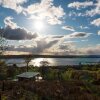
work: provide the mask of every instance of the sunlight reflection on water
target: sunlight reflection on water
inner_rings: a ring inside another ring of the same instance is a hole
[[[100,58],[65,58],[67,59],[59,58],[54,58],[56,59],[52,58],[35,58],[37,59],[33,59],[30,61],[30,65],[38,66],[38,68],[41,64],[40,63],[41,61],[45,61],[49,62],[50,67],[51,66],[62,65],[77,65],[81,62],[83,64],[91,64],[98,63],[99,62],[100,64]],[[5,62],[8,64],[17,64],[19,67],[27,65],[25,64],[25,60],[23,59],[10,59]]]
[[[32,60],[31,60],[30,64],[36,66],[40,67],[41,65],[40,61],[41,62],[42,61],[46,61],[50,63],[47,65],[51,64],[49,65],[54,65],[55,63],[53,59],[47,58],[48,59],[42,58],[37,58]]]

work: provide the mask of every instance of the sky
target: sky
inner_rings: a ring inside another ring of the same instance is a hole
[[[0,0],[0,33],[6,41],[6,43],[4,43],[4,46],[7,47],[7,51],[11,52],[15,54],[15,52],[20,54],[21,52],[24,53],[33,53],[31,54],[38,53],[59,54],[65,55],[78,54],[100,54],[100,0]]]

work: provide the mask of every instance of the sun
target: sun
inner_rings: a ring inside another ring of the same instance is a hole
[[[34,26],[35,30],[40,31],[42,31],[44,28],[44,22],[40,20],[36,20],[34,23]]]

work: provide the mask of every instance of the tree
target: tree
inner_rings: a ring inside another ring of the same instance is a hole
[[[5,38],[3,38],[3,35],[5,31],[4,32],[2,28],[0,31],[0,55],[4,53],[4,52],[7,48],[6,44],[7,46],[7,42]]]
[[[0,55],[2,55],[7,48],[6,47],[7,42],[5,38],[3,38],[3,35],[5,32],[3,29],[0,29]],[[4,77],[4,75],[5,73],[3,73],[4,72],[6,71],[7,68],[5,68],[5,63],[3,62],[3,64],[0,64],[1,67],[0,69],[2,69],[2,71],[0,72],[1,76],[3,76],[3,79],[2,79],[3,81],[2,81],[2,87],[3,89],[2,90],[4,90],[4,81],[6,79],[6,77]],[[0,62],[2,62],[0,58]],[[3,73],[3,74],[2,73]],[[1,97],[1,96],[0,96]],[[1,98],[0,99],[1,99]]]
[[[7,48],[6,47],[6,43],[7,43],[5,38],[3,38],[3,35],[5,31],[2,29],[0,29],[0,55],[2,55]],[[4,91],[4,82],[5,78],[1,79],[3,80],[2,83],[2,91]],[[1,100],[1,92],[0,94],[0,100]],[[5,66],[1,65],[0,66],[4,66],[3,67]],[[1,71],[0,73],[1,75]],[[0,60],[1,60],[1,59],[0,58]]]
[[[25,58],[26,68],[27,73],[28,72],[29,62],[30,64],[31,58],[29,57],[27,58]]]
[[[43,79],[48,71],[48,67],[47,67],[50,63],[48,61],[44,61],[44,60],[40,62],[41,65],[40,70],[43,77]]]
[[[49,62],[48,61],[44,61],[44,60],[40,62],[41,66],[48,66],[49,64]]]
[[[5,73],[7,73],[7,77],[12,78],[14,78],[16,75],[17,70],[15,69],[17,69],[17,65],[15,64],[11,65],[13,66],[8,66],[7,72]]]

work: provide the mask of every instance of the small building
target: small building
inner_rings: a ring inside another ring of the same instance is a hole
[[[18,79],[18,81],[23,81],[34,80],[34,81],[39,79],[40,73],[38,72],[24,72],[24,73],[17,75]]]

